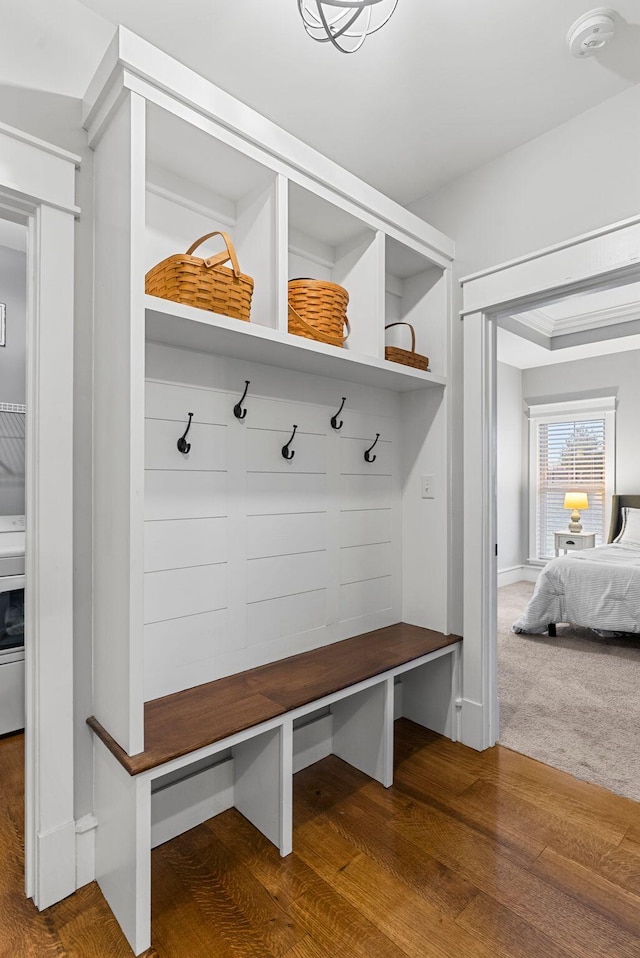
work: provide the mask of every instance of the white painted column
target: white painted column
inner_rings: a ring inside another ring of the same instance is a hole
[[[497,538],[495,486],[496,460],[495,422],[495,323],[482,312],[465,316],[464,323],[464,601],[463,688],[461,739],[464,744],[480,750],[495,745],[498,731],[497,716],[496,613],[497,559],[495,553]]]
[[[30,262],[32,269],[27,382],[26,588],[27,736],[27,861],[31,864],[27,888],[40,910],[72,893],[76,886],[74,801],[73,796],[73,482],[73,382],[74,214],[47,206],[38,207],[31,237]]]

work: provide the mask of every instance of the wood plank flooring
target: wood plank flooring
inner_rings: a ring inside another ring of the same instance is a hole
[[[396,726],[396,781],[388,791],[333,756],[295,775],[294,854],[285,859],[236,811],[227,812],[155,850],[152,857],[153,944],[147,958],[569,958],[640,958],[640,806],[500,747],[479,754],[400,719]],[[0,958],[130,958],[131,952],[94,883],[40,915],[22,895],[22,737],[0,739]]]

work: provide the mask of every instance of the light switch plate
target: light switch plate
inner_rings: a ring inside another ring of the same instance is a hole
[[[435,484],[433,475],[423,475],[421,478],[421,495],[423,499],[435,499]]]

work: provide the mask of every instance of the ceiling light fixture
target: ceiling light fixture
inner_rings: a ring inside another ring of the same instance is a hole
[[[580,58],[590,57],[601,49],[613,38],[615,29],[615,12],[607,8],[597,8],[581,16],[571,27],[567,35],[567,44],[573,56]]]
[[[388,22],[396,7],[398,0],[298,0],[298,6],[307,34],[319,42],[331,42],[334,47],[344,53],[355,53],[362,45],[367,36],[377,31]]]

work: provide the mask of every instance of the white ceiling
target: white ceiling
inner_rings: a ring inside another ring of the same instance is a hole
[[[400,0],[389,24],[351,57],[308,39],[300,21],[295,0],[69,0],[21,0],[4,10],[0,48],[0,83],[48,89],[81,97],[115,26],[119,21],[404,204],[541,134],[640,81],[640,5],[637,0],[616,0],[619,27],[612,45],[590,60],[572,59],[565,46],[565,34],[575,18],[592,8],[589,0]]]
[[[565,297],[533,310],[513,314],[511,319],[524,325],[524,337],[511,329],[498,328],[497,343],[497,360],[523,369],[609,354],[640,348],[640,335],[636,332],[640,315],[640,283],[629,283],[607,289],[596,289]],[[589,339],[594,328],[599,328],[600,340],[558,349],[558,338],[573,333],[573,341],[581,335]],[[526,338],[531,329],[539,330],[546,327],[548,345],[541,345]]]
[[[534,343],[508,330],[497,328],[497,361],[523,369],[568,362],[632,350],[640,350],[640,335],[636,334],[620,338],[585,344],[552,351]]]

